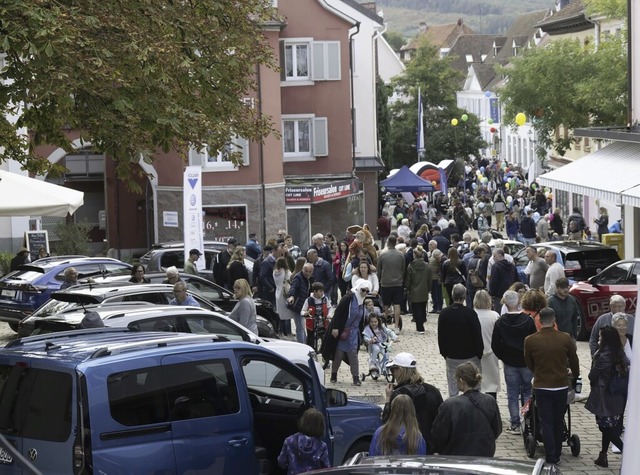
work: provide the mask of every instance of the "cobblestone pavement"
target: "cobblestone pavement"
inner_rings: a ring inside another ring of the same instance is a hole
[[[560,468],[563,474],[575,475],[582,474],[617,474],[620,470],[621,455],[609,453],[609,469],[603,469],[594,465],[593,461],[598,455],[600,448],[600,434],[592,414],[585,409],[584,402],[589,391],[588,374],[591,363],[591,359],[587,342],[578,342],[578,353],[583,381],[582,402],[577,402],[571,406],[572,425],[571,430],[580,437],[581,449],[579,456],[573,457],[568,446],[564,446]],[[436,335],[437,325],[437,315],[429,313],[425,336],[417,334],[410,315],[403,316],[404,328],[397,343],[392,346],[393,354],[403,351],[408,351],[416,357],[419,371],[428,382],[438,387],[446,399],[447,390],[444,359],[439,354]],[[329,387],[333,387],[346,391],[349,396],[366,399],[374,403],[384,404],[384,389],[386,382],[383,377],[377,381],[367,378],[359,388],[352,385],[349,369],[344,363],[339,370],[337,384],[328,383],[330,376],[329,369],[325,376]],[[528,460],[521,436],[509,435],[503,432],[497,441],[496,457]],[[498,394],[498,400],[504,427],[506,427],[509,420],[505,384],[502,376],[501,390]],[[368,370],[367,352],[359,351],[360,372]],[[544,457],[544,448],[539,443],[536,457]]]
[[[562,473],[570,475],[595,474],[619,474],[621,455],[609,453],[609,469],[603,469],[594,465],[593,461],[598,455],[600,444],[600,433],[597,428],[594,417],[585,409],[583,402],[577,402],[571,406],[572,422],[572,432],[580,436],[581,451],[578,457],[572,456],[569,447],[564,447],[561,465]],[[404,328],[397,343],[392,346],[393,353],[408,351],[416,357],[419,370],[426,380],[440,389],[441,393],[446,397],[446,380],[444,359],[439,355],[436,335],[437,315],[429,314],[426,326],[426,334],[420,336],[415,330],[415,325],[410,322],[411,316],[403,316]],[[338,382],[334,384],[328,383],[330,376],[328,369],[325,379],[329,387],[334,387],[346,391],[349,396],[365,399],[378,404],[384,404],[384,389],[386,382],[383,378],[373,382],[369,377],[359,388],[352,385],[349,369],[344,363],[338,372]],[[496,456],[500,457],[524,460],[529,460],[526,455],[522,437],[510,435],[503,433],[497,440]],[[578,342],[578,353],[582,370],[583,384],[583,399],[588,395],[589,387],[587,376],[591,361],[587,342]],[[503,379],[501,392],[498,393],[498,400],[504,425],[508,422],[508,411],[506,403],[506,387]],[[17,337],[5,323],[0,322],[0,346]],[[368,367],[367,352],[359,351],[360,372],[366,371]],[[539,444],[536,457],[544,457],[544,449]]]

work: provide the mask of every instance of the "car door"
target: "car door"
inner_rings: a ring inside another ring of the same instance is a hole
[[[234,475],[258,473],[251,427],[251,419],[246,400],[242,398],[238,387],[242,382],[241,374],[237,372],[237,367],[232,350],[219,350],[214,351],[194,352],[162,357],[162,368],[170,411],[174,454],[176,461],[177,473]]]
[[[595,291],[587,296],[586,303],[586,310],[588,319],[594,319],[601,315],[610,311],[609,302],[612,295],[617,294],[624,296],[627,306],[627,312],[635,313],[637,295],[636,268],[637,264],[632,261],[621,261],[609,267],[599,274],[591,279],[589,283]]]

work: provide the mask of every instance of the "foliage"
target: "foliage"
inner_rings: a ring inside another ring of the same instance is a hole
[[[404,45],[406,41],[405,37],[401,33],[394,31],[388,31],[383,34],[385,39],[389,44],[394,51],[398,52]]]
[[[547,47],[530,49],[522,56],[514,59],[509,66],[501,69],[499,73],[507,75],[506,85],[500,90],[500,97],[504,104],[504,123],[514,123],[515,114],[522,111],[531,121],[538,135],[538,149],[556,149],[561,155],[570,147],[573,139],[572,129],[579,127],[621,125],[625,123],[627,109],[626,50],[623,37],[615,37],[602,43],[596,52],[592,45],[583,46],[578,40],[564,39],[551,42]],[[567,137],[554,135],[560,125],[569,130]]]
[[[384,82],[379,75],[376,78],[376,106],[377,112],[376,116],[377,122],[377,133],[378,139],[381,144],[381,148],[380,152],[383,163],[388,163],[388,160],[392,153],[391,142],[391,136],[390,113],[388,105],[388,101],[392,91],[390,87],[384,84]]]
[[[61,222],[56,225],[55,235],[59,238],[55,245],[55,253],[59,255],[88,255],[89,251],[89,234],[94,226],[86,222],[77,223],[73,222]]]
[[[589,15],[602,14],[610,18],[625,19],[627,18],[627,0],[582,0],[586,11]]]
[[[394,89],[404,98],[391,105],[391,134],[393,147],[392,160],[389,164],[392,168],[399,167],[405,164],[409,165],[417,161],[416,141],[418,118],[417,94],[420,86],[422,96],[425,124],[425,160],[438,164],[441,160],[477,154],[479,149],[487,145],[480,137],[479,119],[472,114],[468,114],[468,120],[465,124],[460,118],[465,112],[456,106],[456,91],[463,78],[462,73],[453,69],[450,64],[451,58],[439,58],[438,50],[424,41],[418,48],[412,60],[408,63],[404,74],[394,79]],[[460,122],[456,128],[451,125],[452,118],[458,118]]]
[[[74,129],[98,151],[114,157],[118,177],[127,179],[132,165],[142,159],[151,162],[156,152],[174,149],[184,153],[189,142],[199,148],[205,143],[217,151],[228,141],[232,131],[248,139],[259,140],[272,131],[269,118],[259,119],[254,111],[240,100],[253,89],[256,63],[275,67],[272,52],[261,33],[260,24],[272,18],[274,13],[270,0],[194,0],[190,2],[145,0],[117,1],[90,0],[57,2],[42,0],[14,0],[1,3],[2,37],[0,52],[5,55],[5,68],[1,71],[0,102],[0,162],[13,158],[34,173],[43,173],[49,169],[49,162],[34,154],[34,146],[48,143],[72,151],[67,131]],[[21,128],[28,129],[29,135],[16,135]]]
[[[11,261],[15,256],[16,255],[9,252],[0,252],[0,276],[5,275],[10,272],[10,267]]]

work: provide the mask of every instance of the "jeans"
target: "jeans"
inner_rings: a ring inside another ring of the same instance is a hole
[[[567,405],[567,401],[568,387],[560,390],[555,390],[535,389],[536,405],[544,445],[546,454],[546,462],[556,464],[560,459],[563,439],[564,423],[564,416]]]
[[[306,325],[305,318],[298,313],[294,315],[295,328],[296,332],[296,342],[306,344]]]
[[[436,312],[442,311],[443,306],[443,299],[442,286],[440,280],[433,280],[432,283],[431,295],[433,308],[432,309]]]
[[[504,364],[504,374],[507,391],[508,407],[510,415],[510,421],[511,425],[520,425],[520,404],[523,404],[530,399],[532,391],[532,372],[526,367],[517,367],[511,366]]]
[[[471,357],[473,358],[461,359],[446,358],[446,371],[449,397],[453,397],[458,395],[459,390],[457,385],[457,381],[455,376],[456,368],[461,364],[468,362],[474,363],[481,373],[481,360],[476,357]]]
[[[384,355],[384,351],[380,344],[376,343],[372,343],[370,344],[369,345],[369,367],[372,368],[377,368],[377,355],[381,353]]]
[[[521,241],[522,241],[525,246],[529,246],[530,245],[535,244],[536,240],[535,237],[531,238],[527,238],[523,237]]]

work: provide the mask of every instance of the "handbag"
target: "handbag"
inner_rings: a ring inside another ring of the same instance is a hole
[[[285,300],[289,297],[288,296],[291,286],[291,284],[289,280],[284,280],[282,290],[282,296]]]

